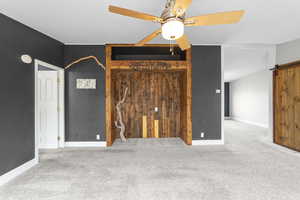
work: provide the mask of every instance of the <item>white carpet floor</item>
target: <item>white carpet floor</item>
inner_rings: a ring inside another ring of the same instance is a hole
[[[186,146],[179,139],[145,140],[130,140],[127,144],[117,143],[112,148],[82,148],[78,149],[68,148],[61,150],[42,152],[40,164],[14,180],[0,188],[0,200],[7,200],[300,200],[300,158],[299,153],[287,150],[264,142],[267,133],[265,129],[260,128],[232,121],[225,121],[225,128],[226,146]]]

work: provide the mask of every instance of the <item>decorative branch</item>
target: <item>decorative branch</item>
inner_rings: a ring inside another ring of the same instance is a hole
[[[127,95],[128,87],[126,87],[123,98],[117,103],[116,108],[118,116],[118,120],[116,121],[115,122],[115,126],[120,129],[120,137],[122,142],[126,142],[126,138],[124,134],[125,132],[125,126],[123,122],[122,113],[121,108],[122,110],[122,105],[125,101]]]
[[[94,56],[86,56],[88,57],[83,57],[71,63],[64,68],[67,69],[69,68],[73,65],[83,61],[86,60],[90,59],[94,59],[99,66],[104,70],[106,69],[104,65]]]

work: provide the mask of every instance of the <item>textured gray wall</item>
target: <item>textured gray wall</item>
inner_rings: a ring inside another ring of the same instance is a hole
[[[0,102],[0,175],[1,175],[17,167],[34,158],[34,71],[34,63],[28,65],[21,62],[20,56],[25,53],[30,55],[34,58],[59,66],[63,65],[63,44],[5,16],[0,13],[0,25],[1,29],[0,34],[0,65],[1,69],[0,78],[0,91],[1,95]]]
[[[88,60],[77,64],[65,71],[66,77],[65,76],[66,86],[66,111],[65,109],[66,117],[66,141],[96,141],[96,135],[100,134],[101,141],[105,141],[105,75],[105,71],[96,64],[94,60]],[[93,46],[77,45],[66,45],[64,51],[65,61],[65,65],[79,58],[92,55],[96,56],[105,65],[105,47],[102,45]],[[96,79],[97,85],[97,89],[87,89],[89,90],[76,89],[76,78],[89,79]]]
[[[105,104],[104,87],[105,81],[104,71],[97,66],[92,59],[78,64],[66,72],[66,141],[96,141],[96,134],[101,133],[101,140],[105,141],[105,111],[104,102]],[[216,94],[215,91],[221,88],[221,46],[193,46],[192,50],[193,56],[193,133],[193,139],[221,139],[221,94]],[[105,60],[105,46],[67,45],[64,52],[65,60],[65,65],[83,56],[96,55],[103,63]],[[98,90],[90,90],[84,91],[75,89],[75,84],[76,78],[96,78]],[[205,132],[205,138],[200,138],[200,132]]]
[[[221,89],[221,46],[192,46],[192,63],[193,67],[192,76],[193,80],[192,87],[193,96],[192,109],[193,131],[193,140],[216,140],[221,139],[221,98],[221,94],[216,94],[216,89]],[[202,131],[205,135],[204,138],[200,138]]]
[[[277,45],[276,50],[276,64],[284,64],[300,60],[300,39],[292,41]]]

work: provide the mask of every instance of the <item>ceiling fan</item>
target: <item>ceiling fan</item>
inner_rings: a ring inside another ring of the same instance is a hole
[[[110,12],[126,16],[155,22],[161,24],[161,28],[155,31],[134,45],[137,46],[142,46],[146,43],[150,41],[160,34],[162,34],[163,38],[167,40],[175,40],[181,49],[182,50],[190,49],[191,45],[187,37],[184,33],[184,26],[206,26],[210,25],[231,24],[239,22],[245,12],[243,10],[217,13],[192,17],[187,18],[185,17],[187,8],[191,5],[192,0],[167,0],[166,6],[161,15],[161,17],[158,17],[144,13],[110,5],[109,10]]]

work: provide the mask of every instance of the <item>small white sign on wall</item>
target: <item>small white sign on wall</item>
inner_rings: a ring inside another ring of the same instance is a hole
[[[76,88],[79,89],[96,89],[96,79],[76,79]]]

